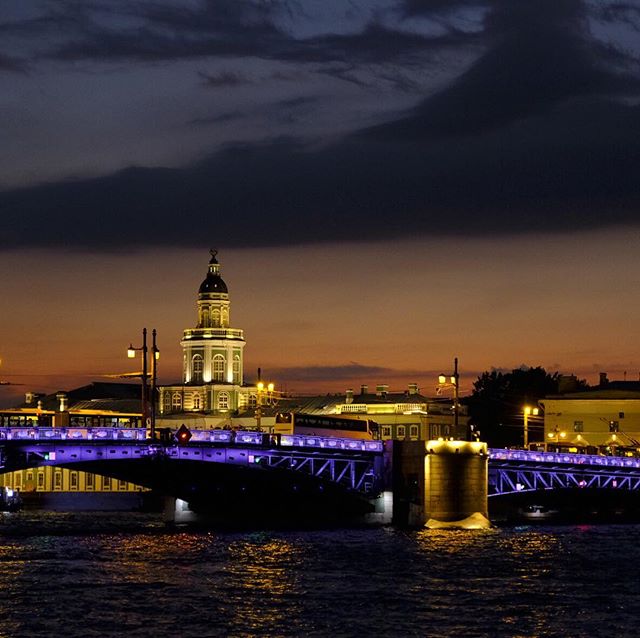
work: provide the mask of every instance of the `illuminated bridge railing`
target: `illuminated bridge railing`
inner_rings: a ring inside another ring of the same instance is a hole
[[[494,449],[489,449],[489,455],[490,459],[509,461],[520,461],[530,463],[569,464],[570,465],[627,468],[636,468],[640,469],[640,458],[596,455],[589,455],[570,453],[559,453],[539,452],[520,450]]]
[[[155,458],[182,461],[228,464],[305,474],[362,493],[368,497],[378,495],[381,488],[384,446],[382,441],[337,438],[297,435],[274,435],[256,431],[204,430],[191,430],[191,440],[179,444],[174,438],[166,436],[161,440],[148,439],[146,429],[120,428],[0,428],[0,470],[7,471],[29,467],[62,465],[67,467],[75,463],[87,463]]]
[[[382,441],[299,435],[271,435],[256,431],[210,430],[191,430],[191,438],[188,444],[201,443],[209,443],[232,446],[237,445],[290,447],[313,448],[325,450],[382,453],[384,449]],[[144,428],[43,428],[17,427],[19,428],[0,428],[0,440],[45,441],[67,440],[72,441],[145,441],[151,443]]]
[[[489,449],[489,496],[496,496],[545,490],[595,488],[640,491],[640,459],[635,458],[564,453],[550,453],[519,450]]]

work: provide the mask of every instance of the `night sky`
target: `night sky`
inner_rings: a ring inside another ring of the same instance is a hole
[[[0,5],[0,379],[25,385],[0,386],[0,406],[28,389],[54,391],[133,369],[124,351],[145,326],[159,330],[161,382],[178,381],[181,371],[179,342],[183,328],[195,326],[195,293],[206,272],[209,248],[217,248],[232,300],[231,325],[246,330],[245,377],[253,381],[258,365],[281,389],[335,391],[383,382],[398,390],[413,382],[432,395],[438,374],[459,357],[466,392],[483,369],[536,365],[594,380],[602,370],[612,378],[639,378],[640,354],[637,337],[640,303],[640,1],[304,0],[289,1],[189,0],[4,0]]]

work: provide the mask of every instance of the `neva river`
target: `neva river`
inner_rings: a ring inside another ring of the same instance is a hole
[[[404,532],[390,528],[358,530],[232,533],[167,531],[157,517],[138,514],[74,514],[25,512],[1,517],[0,526],[0,637],[45,637],[175,636],[179,638],[217,636],[324,636],[517,637],[628,637],[640,635],[640,526],[624,525],[501,528],[481,531],[432,531]]]

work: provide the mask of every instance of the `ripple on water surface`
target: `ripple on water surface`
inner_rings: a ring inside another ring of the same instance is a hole
[[[508,636],[636,636],[635,623],[640,614],[636,592],[635,566],[640,558],[640,526],[622,526],[495,529],[470,531],[430,530],[409,533],[391,529],[238,533],[168,531],[155,516],[132,514],[20,514],[0,524],[0,636],[184,636]]]

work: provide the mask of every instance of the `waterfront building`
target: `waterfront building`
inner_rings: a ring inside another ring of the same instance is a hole
[[[601,373],[599,386],[578,392],[549,396],[539,402],[544,410],[544,438],[547,443],[553,443],[577,446],[631,447],[636,448],[640,447],[640,381],[609,381],[606,374]]]
[[[95,382],[69,391],[61,391],[47,395],[27,392],[23,403],[17,407],[0,411],[0,427],[63,427],[68,428],[143,427],[140,406],[141,387],[136,384]],[[0,485],[19,490],[23,493],[43,497],[47,494],[88,492],[102,494],[102,506],[108,508],[117,500],[120,507],[126,506],[126,494],[133,495],[143,491],[141,487],[128,482],[89,473],[55,467],[42,467],[0,474]],[[139,502],[137,497],[129,499],[130,506],[135,507]],[[106,495],[119,494],[115,499]]]
[[[160,427],[182,422],[194,427],[209,428],[230,425],[255,426],[255,412],[259,404],[265,413],[265,418],[271,418],[266,409],[274,403],[273,386],[258,383],[244,384],[244,353],[245,341],[242,329],[231,327],[231,303],[227,285],[222,278],[216,251],[212,251],[207,273],[198,290],[196,302],[197,310],[197,322],[195,327],[184,330],[181,344],[183,355],[183,377],[181,382],[159,386],[159,412],[158,423]]]
[[[323,396],[304,398],[290,398],[283,402],[291,411],[320,416],[335,416],[358,419],[370,419],[379,425],[379,435],[381,439],[412,440],[432,440],[440,438],[451,438],[466,439],[469,419],[465,406],[459,405],[458,429],[456,432],[453,400],[439,397],[430,398],[420,393],[417,384],[409,384],[408,389],[398,392],[389,391],[389,385],[379,384],[374,392],[370,392],[367,385],[361,385],[359,395],[349,388],[344,395]]]

